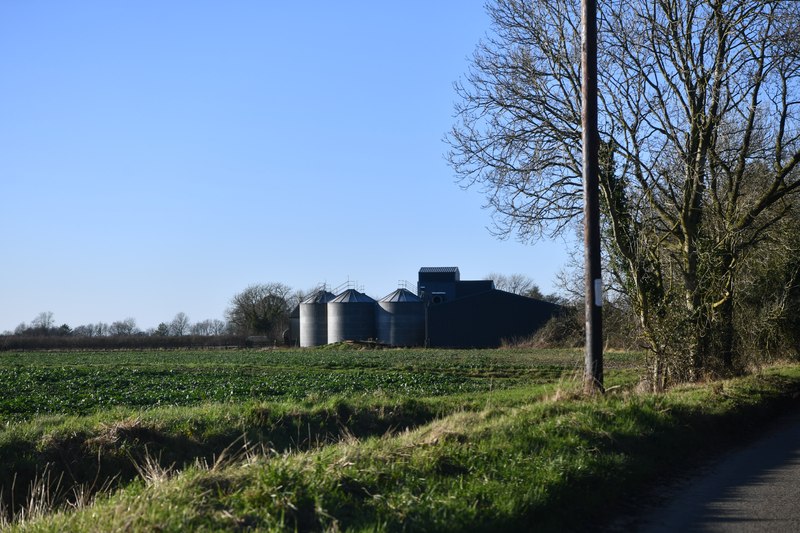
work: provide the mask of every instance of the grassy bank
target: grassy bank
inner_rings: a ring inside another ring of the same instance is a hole
[[[344,436],[368,437],[412,429],[459,411],[476,411],[491,405],[513,406],[540,399],[574,377],[582,355],[576,350],[365,350],[342,346],[328,346],[315,350],[234,350],[14,352],[0,353],[0,453],[0,492],[1,518],[74,503],[76,491],[84,501],[100,490],[116,490],[140,476],[139,464],[156,464],[182,469],[195,462],[208,463],[246,443],[280,452],[302,451],[337,442]],[[628,385],[635,383],[639,353],[620,353],[611,357],[610,381]]]
[[[82,455],[86,472],[92,472],[90,457],[109,462],[108,471],[128,468],[115,490],[101,491],[95,501],[82,489],[83,498],[65,496],[59,512],[30,505],[28,519],[13,528],[36,531],[135,530],[385,530],[460,531],[504,528],[546,530],[581,529],[609,517],[621,504],[662,477],[749,434],[790,403],[800,388],[800,366],[781,366],[747,378],[705,385],[679,388],[659,396],[635,394],[630,379],[620,379],[619,386],[604,398],[584,399],[573,393],[578,384],[564,378],[546,383],[524,383],[492,390],[415,398],[378,391],[348,399],[330,396],[296,401],[209,404],[192,407],[166,407],[141,411],[123,407],[86,416],[39,417],[9,425],[0,435],[0,452],[7,458],[12,451],[33,450],[28,459],[41,461],[46,449],[66,457]]]

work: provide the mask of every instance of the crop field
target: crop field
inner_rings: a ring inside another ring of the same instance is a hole
[[[524,385],[550,383],[571,377],[580,366],[583,354],[574,350],[545,350],[536,352],[508,350],[364,350],[325,348],[314,350],[143,351],[119,352],[42,352],[0,353],[0,421],[22,420],[45,414],[84,415],[101,409],[119,406],[141,408],[160,406],[188,406],[211,402],[239,402],[257,400],[298,400],[336,396],[350,397],[378,393],[390,396],[428,397],[465,393],[475,393]],[[634,366],[638,354],[620,354],[618,366]]]
[[[741,430],[743,415],[758,419],[800,389],[800,366],[786,366],[723,387],[687,388],[656,396],[635,392],[643,370],[642,353],[607,353],[605,360],[607,395],[599,399],[580,396],[583,353],[579,350],[373,350],[341,345],[315,349],[127,351],[0,352],[0,528],[23,531],[148,530],[365,531],[561,530],[585,528],[589,520],[601,519],[625,497],[675,465],[675,460],[713,448]]]

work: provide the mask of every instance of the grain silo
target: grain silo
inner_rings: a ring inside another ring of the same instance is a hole
[[[424,345],[425,329],[425,311],[423,301],[409,290],[400,288],[380,300],[376,309],[377,338],[379,342],[393,346],[420,346]]]
[[[327,340],[329,344],[348,340],[359,341],[374,339],[375,335],[375,310],[376,304],[374,300],[368,296],[353,289],[349,289],[327,303]]]
[[[333,293],[323,290],[319,290],[306,299],[299,305],[300,347],[309,347],[323,345],[328,342],[328,326],[327,305],[329,301],[333,300],[335,296]]]

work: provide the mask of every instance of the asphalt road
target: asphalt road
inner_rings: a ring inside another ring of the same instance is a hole
[[[711,532],[800,532],[800,412],[782,420],[761,438],[744,448],[730,452],[705,469],[696,477],[672,487],[660,499],[662,504],[642,510],[637,516],[617,522],[612,529],[647,532],[673,532],[682,531]]]

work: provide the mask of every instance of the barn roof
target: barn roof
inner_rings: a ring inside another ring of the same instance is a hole
[[[458,267],[421,267],[418,273],[459,273]]]

